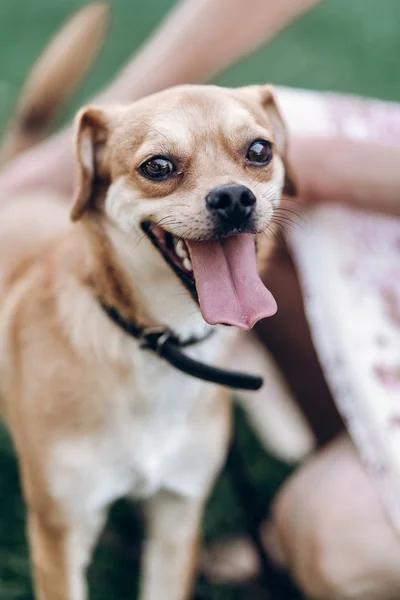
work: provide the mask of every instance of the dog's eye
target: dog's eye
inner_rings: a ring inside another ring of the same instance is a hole
[[[250,146],[247,152],[246,157],[247,161],[253,165],[258,166],[264,166],[268,165],[271,161],[273,156],[272,145],[270,142],[263,140],[255,140]]]
[[[167,179],[170,175],[176,171],[176,169],[172,161],[165,157],[161,156],[155,156],[143,163],[140,167],[141,172],[149,179],[156,181],[161,181]]]

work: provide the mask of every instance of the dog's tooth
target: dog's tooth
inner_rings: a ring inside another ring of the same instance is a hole
[[[188,271],[193,271],[192,264],[189,258],[184,258],[183,260],[183,264],[184,268]]]
[[[188,256],[186,248],[184,243],[183,240],[179,240],[176,244],[175,249],[175,251],[178,257],[182,258],[180,259],[184,259],[188,258]]]

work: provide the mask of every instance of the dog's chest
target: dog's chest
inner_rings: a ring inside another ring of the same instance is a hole
[[[152,495],[162,488],[188,495],[199,495],[207,483],[209,464],[207,457],[207,441],[198,426],[197,416],[204,420],[204,407],[213,402],[216,387],[181,373],[162,360],[146,352],[140,352],[136,355],[132,376],[114,386],[109,404],[110,412],[99,430],[83,439],[65,441],[58,444],[53,458],[56,494],[68,501],[69,489],[82,494],[82,503],[100,507],[122,496],[144,498]],[[208,348],[192,351],[195,357],[211,363],[215,357],[217,345],[207,342]]]
[[[202,381],[182,374],[174,368],[156,358],[141,354],[135,388],[135,399],[132,405],[129,388],[121,391],[125,397],[122,403],[125,407],[120,416],[121,421],[115,424],[119,430],[124,429],[124,424],[128,425],[124,437],[125,443],[129,448],[129,453],[137,478],[132,492],[137,495],[152,493],[153,489],[170,483],[170,479],[175,479],[177,465],[181,462],[180,457],[189,452],[189,440],[196,435],[196,420],[193,413],[197,410],[200,401],[206,402],[205,385]]]

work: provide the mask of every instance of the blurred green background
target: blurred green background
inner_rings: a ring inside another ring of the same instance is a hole
[[[288,29],[270,45],[232,68],[217,80],[224,85],[237,85],[269,81],[279,84],[323,90],[334,90],[400,101],[400,0],[326,0],[321,5]],[[0,0],[0,127],[12,111],[21,85],[28,70],[52,34],[70,14],[85,3],[81,0]],[[20,494],[15,459],[5,431],[0,430],[0,600],[32,600],[27,552],[24,537],[24,509]],[[174,4],[173,0],[115,0],[109,41],[95,68],[66,114],[68,119],[80,104],[110,79],[133,51],[141,45]],[[114,510],[90,573],[92,600],[126,600],[134,598],[137,579],[137,541],[140,537],[139,521],[131,519],[131,507],[121,502]],[[245,424],[244,418],[239,418],[240,439],[245,451],[246,465],[256,490],[258,503],[266,509],[274,492],[288,473],[288,469],[264,453]],[[207,542],[245,530],[244,515],[233,492],[229,474],[224,473],[211,501],[206,517],[205,535]],[[257,589],[235,590],[202,585],[197,587],[196,597],[226,600],[257,597]],[[285,599],[298,599],[299,595],[288,588]]]
[[[399,59],[400,55],[400,2],[396,0],[326,0],[289,28],[269,46],[230,69],[218,81],[225,85],[240,85],[249,83],[269,81],[279,84],[325,90],[336,90],[400,101]],[[0,0],[0,124],[11,111],[26,72],[47,41],[69,14],[86,3],[82,0]],[[150,33],[175,4],[175,0],[111,0],[113,14],[109,41],[95,69],[81,90],[74,106],[70,107],[70,114],[91,94],[111,78],[134,50],[142,45]],[[163,63],[160,55],[160,70]]]

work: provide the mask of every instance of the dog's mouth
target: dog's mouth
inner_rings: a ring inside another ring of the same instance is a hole
[[[149,238],[178,276],[193,296],[198,301],[192,263],[191,264],[190,253],[186,241],[176,236],[159,226],[155,226],[150,222],[145,222],[141,225],[143,230]]]
[[[146,221],[142,226],[143,230],[184,285],[199,304],[203,317],[207,323],[214,325],[218,324],[233,325],[243,329],[251,329],[258,321],[275,313],[277,308],[276,303],[272,295],[262,282],[257,272],[255,235],[246,233],[210,240],[195,241],[178,237],[162,228]]]

